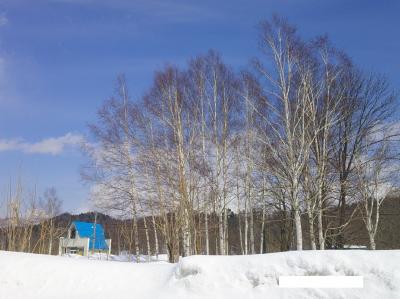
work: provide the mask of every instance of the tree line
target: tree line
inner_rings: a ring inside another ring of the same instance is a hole
[[[67,227],[59,224],[55,218],[61,211],[62,201],[59,197],[54,187],[47,188],[42,195],[38,195],[35,188],[29,192],[23,184],[20,178],[15,185],[9,184],[7,195],[0,205],[5,213],[0,221],[0,250],[36,253],[45,254],[52,254],[58,251],[58,239],[67,231]]]
[[[280,214],[281,228],[288,239],[288,249],[303,250],[305,230],[310,249],[343,248],[346,243],[344,231],[352,217],[346,213],[349,205],[357,205],[352,213],[359,212],[364,220],[371,249],[375,249],[375,238],[379,222],[379,213],[383,200],[396,188],[398,123],[395,117],[397,98],[384,76],[362,72],[344,52],[334,47],[326,36],[306,40],[300,37],[295,28],[278,16],[259,24],[259,57],[252,60],[247,70],[235,71],[215,51],[190,59],[184,67],[167,66],[156,72],[152,85],[142,98],[131,99],[124,75],[118,76],[115,96],[105,102],[99,111],[97,121],[90,126],[91,138],[83,147],[88,161],[82,170],[82,177],[92,184],[92,200],[99,209],[132,220],[131,230],[135,254],[139,256],[138,219],[142,219],[147,240],[145,245],[150,253],[150,234],[159,252],[159,234],[168,252],[170,261],[176,261],[179,256],[216,253],[223,255],[230,254],[228,224],[231,211],[238,215],[237,233],[242,254],[260,253],[259,248],[266,242],[264,233],[258,234],[260,240],[255,239],[255,225],[262,225],[256,229],[264,232],[268,217]]]

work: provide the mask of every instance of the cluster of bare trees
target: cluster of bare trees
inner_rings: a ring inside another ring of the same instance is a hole
[[[151,225],[144,224],[147,242],[147,253],[157,253],[163,248],[167,250],[171,261],[175,261],[179,255],[204,254],[229,254],[228,221],[232,211],[238,215],[239,221],[240,250],[244,255],[265,252],[265,233],[261,234],[259,242],[255,240],[254,227],[259,224],[264,233],[269,214],[278,212],[282,217],[281,228],[287,244],[281,249],[303,249],[305,232],[309,240],[308,249],[323,249],[330,247],[342,248],[345,244],[344,230],[352,216],[345,213],[351,201],[359,203],[371,241],[371,248],[375,248],[374,241],[379,219],[379,207],[386,196],[394,187],[393,173],[397,157],[394,145],[397,134],[393,115],[396,98],[383,77],[361,73],[344,53],[334,48],[324,36],[307,42],[301,39],[295,29],[276,16],[272,21],[261,23],[259,45],[262,55],[253,61],[250,70],[237,72],[223,62],[220,56],[214,52],[190,60],[185,69],[169,66],[156,73],[152,86],[143,98],[135,101],[130,98],[125,77],[119,76],[116,96],[105,102],[98,114],[98,122],[91,126],[93,141],[84,148],[90,160],[82,175],[93,184],[93,199],[98,207],[132,219],[131,235],[136,248],[135,253],[139,255],[137,224],[138,218],[151,219]],[[149,235],[153,236],[157,248],[150,248]],[[162,234],[163,244],[159,244],[157,234]],[[260,215],[261,223],[254,221],[255,215]]]
[[[6,198],[2,203],[2,207],[6,214],[1,218],[0,229],[0,249],[2,250],[48,254],[54,253],[54,242],[65,232],[65,228],[58,227],[54,222],[54,218],[59,214],[62,203],[58,196],[55,188],[47,188],[42,196],[38,197],[34,189],[31,193],[24,189],[20,179],[14,187],[10,184]]]

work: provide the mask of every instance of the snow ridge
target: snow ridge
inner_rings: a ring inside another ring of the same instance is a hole
[[[193,256],[181,258],[177,264],[171,264],[164,262],[145,263],[121,262],[50,256],[0,251],[0,299],[39,298],[149,298],[273,298],[400,298],[400,250],[384,251],[348,250],[338,251],[317,251],[289,252],[247,256]],[[364,289],[283,289],[278,287],[278,278],[282,275],[364,275]]]

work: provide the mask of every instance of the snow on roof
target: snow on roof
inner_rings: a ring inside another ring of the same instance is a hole
[[[72,223],[75,227],[78,232],[80,237],[83,238],[90,238],[89,245],[89,249],[93,249],[93,240],[95,239],[94,245],[94,249],[103,250],[109,249],[108,248],[107,244],[105,241],[105,237],[104,230],[101,224],[96,224],[95,234],[95,238],[94,239],[93,233],[94,235],[94,223],[83,222],[77,221],[73,221]]]

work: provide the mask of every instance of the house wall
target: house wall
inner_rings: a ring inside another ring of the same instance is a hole
[[[83,254],[84,256],[88,256],[91,249],[90,247],[89,249],[89,238],[81,238],[78,231],[76,231],[74,240],[70,238],[71,234],[71,229],[73,228],[72,226],[68,229],[67,238],[62,237],[60,238],[59,247],[59,255],[63,254],[66,248],[68,253],[68,249],[75,248],[82,248],[83,250]],[[106,239],[105,241],[108,247],[108,252],[110,255],[111,251],[111,239]]]
[[[60,248],[59,253],[62,254],[64,248],[72,248],[76,247],[79,248],[83,248],[84,254],[84,255],[88,255],[88,250],[89,238],[80,238],[78,237],[74,239],[62,238],[60,238]]]

